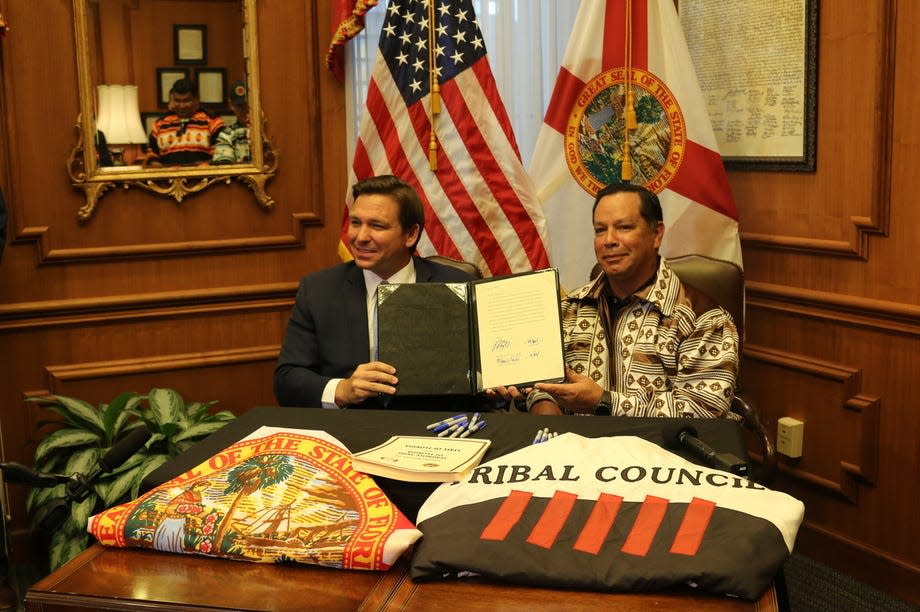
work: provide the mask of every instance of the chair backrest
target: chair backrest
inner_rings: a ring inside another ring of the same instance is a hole
[[[667,263],[683,282],[694,287],[708,296],[731,314],[742,342],[744,338],[745,308],[743,271],[734,263],[701,255],[692,254],[667,259]]]
[[[731,314],[737,328],[742,344],[744,339],[745,308],[743,271],[735,263],[695,254],[666,259],[668,264],[682,282],[694,287],[708,296]],[[594,279],[601,271],[600,265],[595,263],[589,278]]]
[[[458,260],[442,255],[432,255],[425,258],[435,263],[453,267],[468,273],[476,279],[482,279],[483,275],[476,265],[466,261]]]

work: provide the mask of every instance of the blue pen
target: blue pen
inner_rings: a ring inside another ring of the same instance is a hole
[[[468,421],[464,418],[465,419],[457,423],[451,425],[447,428],[437,434],[439,438],[440,437],[444,437],[448,435],[459,428],[466,426],[467,422]]]
[[[426,429],[432,430],[441,425],[446,424],[450,424],[450,422],[466,418],[465,414],[459,414],[452,417],[446,418],[436,422],[429,424]]]
[[[465,430],[459,437],[464,438],[469,436],[470,434],[475,433],[485,428],[487,424],[487,422],[483,420],[479,420],[474,427],[470,427]]]
[[[476,412],[471,419],[470,422],[469,426],[471,427],[476,424],[480,416],[480,412]]]
[[[535,436],[533,441],[532,444],[537,444],[541,442],[542,440],[543,431],[542,429],[538,429]]]
[[[460,422],[466,421],[467,416],[463,415],[459,415],[458,417],[454,417],[450,419],[446,419],[443,423],[438,424],[430,430],[434,433],[438,433],[443,431],[451,426]]]

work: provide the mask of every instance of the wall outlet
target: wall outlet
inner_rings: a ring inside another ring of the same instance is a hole
[[[777,441],[777,451],[782,454],[791,458],[797,458],[802,457],[804,428],[804,422],[792,417],[783,417],[778,420]]]

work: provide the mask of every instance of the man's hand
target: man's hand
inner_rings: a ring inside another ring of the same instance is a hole
[[[503,386],[499,386],[485,390],[486,395],[492,397],[499,397],[507,404],[514,404],[520,410],[526,410],[526,396],[530,389],[519,390],[514,386],[505,387]]]
[[[570,368],[566,366],[566,381],[562,383],[536,383],[535,388],[549,394],[555,399],[559,406],[572,412],[581,413],[593,413],[594,408],[600,400],[603,389],[588,377],[576,373]],[[545,402],[539,402],[530,408],[533,413],[533,408]]]
[[[393,395],[396,391],[398,380],[395,375],[396,369],[391,365],[377,361],[358,365],[351,377],[341,380],[336,387],[335,396],[335,403],[340,407],[351,404],[358,404],[370,397],[382,394]]]

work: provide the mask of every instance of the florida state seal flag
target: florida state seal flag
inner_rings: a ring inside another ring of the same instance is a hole
[[[694,69],[672,0],[591,0],[581,4],[530,166],[547,223],[551,263],[559,269],[562,287],[570,291],[585,282],[595,261],[589,242],[593,198],[600,188],[615,181],[643,184],[660,196],[666,230],[660,253],[667,257],[696,253],[741,264],[737,213]]]
[[[418,248],[421,255],[441,254],[475,263],[486,276],[544,268],[550,264],[543,239],[546,224],[531,179],[523,167],[513,132],[494,80],[470,0],[390,0],[381,33],[379,51],[372,74],[350,177],[353,181],[381,174],[394,174],[415,187],[425,206],[426,228]],[[347,209],[343,225],[340,255],[347,260]]]

